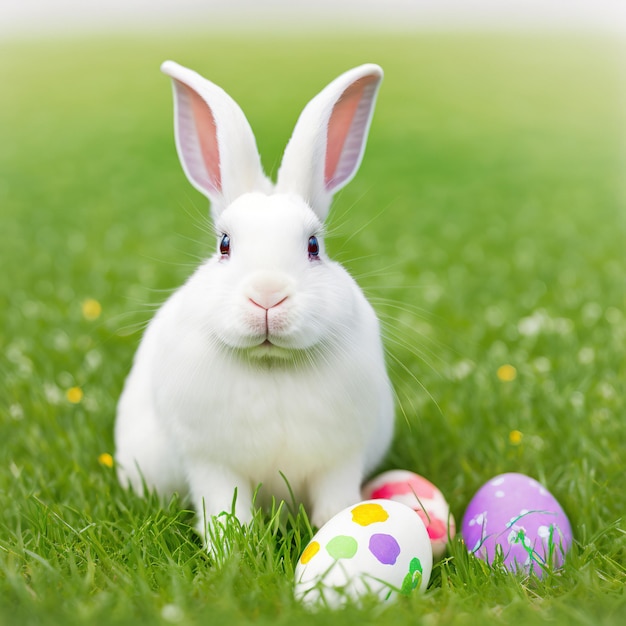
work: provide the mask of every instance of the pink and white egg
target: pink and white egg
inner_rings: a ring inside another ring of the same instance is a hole
[[[494,563],[497,551],[501,551],[504,565],[508,570],[534,574],[541,577],[546,567],[553,568],[561,566],[567,551],[572,543],[572,530],[567,516],[554,496],[541,484],[528,476],[517,473],[506,473],[491,479],[478,490],[467,507],[462,524],[462,536],[469,551],[490,564]]]
[[[383,473],[368,482],[362,489],[362,495],[364,499],[387,499],[402,503],[414,510],[424,523],[430,540],[434,556],[439,557],[444,554],[448,540],[454,537],[456,530],[455,521],[448,504],[441,491],[432,483],[425,478],[415,473],[405,470],[392,470]]]

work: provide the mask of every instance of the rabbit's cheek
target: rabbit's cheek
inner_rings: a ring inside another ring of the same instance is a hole
[[[268,331],[267,314],[267,310],[254,306],[247,306],[243,316],[243,330],[246,334],[263,336],[267,336]]]
[[[273,335],[280,335],[288,332],[290,324],[288,311],[288,307],[285,305],[281,305],[272,308],[267,311],[267,330],[270,337]]]

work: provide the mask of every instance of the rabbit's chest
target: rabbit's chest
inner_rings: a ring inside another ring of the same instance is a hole
[[[294,371],[284,368],[245,371],[240,368],[229,372],[225,364],[220,373],[200,386],[189,378],[182,380],[188,387],[185,392],[178,392],[176,400],[166,412],[175,411],[176,436],[184,449],[195,455],[206,455],[218,462],[233,466],[251,476],[275,476],[278,471],[297,479],[299,475],[305,476],[311,469],[335,461],[340,454],[347,454],[362,447],[373,418],[367,419],[373,405],[365,406],[367,399],[356,395],[345,382],[321,373]]]

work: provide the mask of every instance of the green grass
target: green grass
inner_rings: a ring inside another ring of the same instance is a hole
[[[439,35],[219,38],[207,36],[0,44],[0,348],[0,623],[13,624],[392,624],[621,624],[626,616],[626,543],[625,528],[626,426],[624,416],[626,320],[624,310],[623,95],[616,43],[592,37]],[[569,514],[576,541],[563,570],[538,582],[490,570],[455,540],[434,571],[428,591],[390,606],[349,607],[334,614],[308,614],[292,598],[294,564],[311,534],[303,514],[286,521],[261,513],[247,536],[231,528],[232,553],[215,564],[204,554],[190,527],[191,515],[175,500],[164,507],[122,491],[98,455],[111,451],[115,405],[142,328],[165,293],[179,285],[208,248],[205,201],[185,181],[174,152],[170,86],[157,67],[167,57],[189,65],[224,87],[242,106],[254,128],[267,170],[274,173],[295,120],[305,102],[343,69],[370,60],[382,64],[386,74],[362,170],[335,201],[330,249],[361,282],[385,321],[391,374],[399,397],[397,437],[385,466],[411,469],[433,480],[447,496],[459,524],[470,497],[485,480],[503,471],[521,471],[542,480]],[[81,304],[95,298],[103,309],[97,320],[85,319]],[[496,370],[505,363],[516,367],[516,380],[500,382]],[[71,404],[66,393],[76,386],[84,395]]]

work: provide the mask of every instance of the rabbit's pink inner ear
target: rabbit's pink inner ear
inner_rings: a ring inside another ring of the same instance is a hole
[[[376,92],[376,86],[379,80],[379,76],[365,76],[348,87],[334,106],[329,121],[327,131],[327,142],[324,181],[326,189],[330,190],[344,182],[352,176],[359,164],[370,117],[372,100]]]
[[[221,181],[220,158],[215,119],[210,108],[204,100],[192,89],[181,83],[191,105],[191,111],[195,128],[195,136],[202,159],[202,164],[195,162],[196,166],[205,167],[199,172],[192,172],[199,182],[209,186],[213,192],[221,192],[222,185]]]

